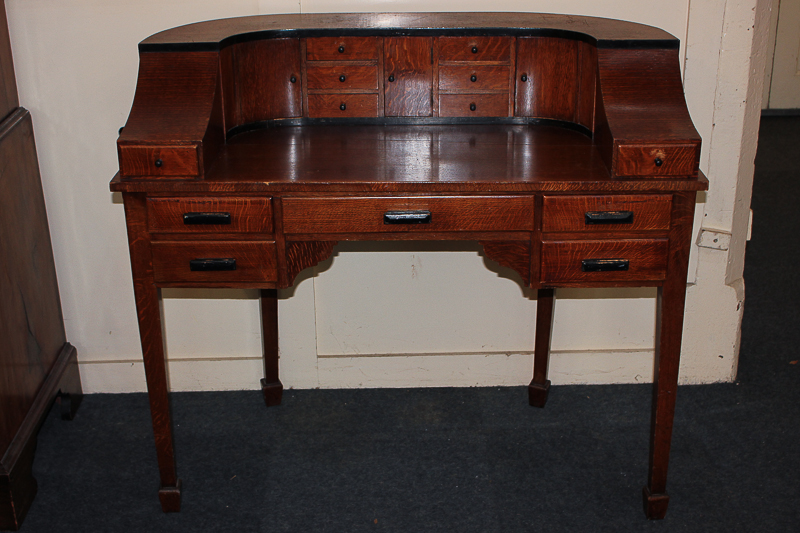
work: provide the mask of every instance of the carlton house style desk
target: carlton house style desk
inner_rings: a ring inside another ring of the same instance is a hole
[[[686,109],[679,66],[679,40],[662,30],[632,23],[585,17],[512,13],[430,14],[265,15],[198,23],[158,33],[139,43],[140,67],[133,107],[118,140],[119,171],[110,188],[123,194],[137,310],[161,482],[160,499],[164,511],[179,511],[181,487],[174,458],[160,307],[161,287],[261,288],[265,376],[261,383],[267,406],[280,404],[276,289],[290,287],[299,272],[329,257],[337,240],[468,240],[481,242],[487,257],[518,272],[524,282],[538,291],[533,379],[528,388],[530,405],[544,407],[550,387],[547,372],[555,288],[658,286],[656,344],[649,469],[643,493],[646,516],[661,519],[667,511],[666,481],[678,374],[689,251],[696,193],[709,185],[698,169],[701,141]]]

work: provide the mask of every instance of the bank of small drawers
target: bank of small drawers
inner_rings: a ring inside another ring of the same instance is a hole
[[[541,257],[541,283],[559,285],[624,282],[657,282],[665,279],[669,248],[668,231],[670,226],[672,199],[671,195],[635,195],[549,196],[543,197],[542,225],[543,239]]]
[[[381,115],[382,108],[379,95],[379,37],[324,37],[306,39],[306,80],[308,95],[308,117],[373,117]]]
[[[474,37],[439,37],[438,104],[440,117],[478,117],[511,116],[511,110],[509,96],[512,70],[511,52],[513,39],[507,37]]]

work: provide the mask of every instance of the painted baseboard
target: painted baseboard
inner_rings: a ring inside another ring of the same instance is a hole
[[[523,353],[363,355],[356,357],[321,357],[316,360],[316,372],[293,372],[292,366],[281,369],[284,388],[355,388],[505,386],[528,385],[532,372],[532,353]],[[645,383],[653,380],[653,350],[610,350],[605,351],[561,351],[552,353],[549,376],[554,385],[579,384]],[[169,361],[170,389],[176,391],[257,390],[262,376],[262,359],[254,357],[219,359],[197,358],[177,358]],[[120,361],[92,361],[79,364],[84,393],[118,393],[146,391],[143,362],[132,359]]]

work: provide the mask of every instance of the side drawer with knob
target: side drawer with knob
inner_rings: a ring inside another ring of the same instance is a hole
[[[621,177],[663,177],[667,176],[672,177],[682,176],[687,177],[696,177],[699,170],[700,144],[663,144],[621,144],[617,146],[613,158],[614,175]]]
[[[130,177],[189,178],[201,176],[201,169],[202,153],[197,144],[174,146],[155,146],[118,144],[118,151],[121,176],[126,178]]]

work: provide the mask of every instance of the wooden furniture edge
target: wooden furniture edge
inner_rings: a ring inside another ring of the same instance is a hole
[[[82,399],[82,392],[77,361],[77,350],[69,342],[65,342],[45,380],[35,398],[33,403],[0,463],[0,517],[9,521],[0,522],[0,530],[18,530],[35,497],[38,485],[32,473],[32,468],[37,442],[38,433],[54,402],[59,401],[62,407],[62,418],[72,419]]]

